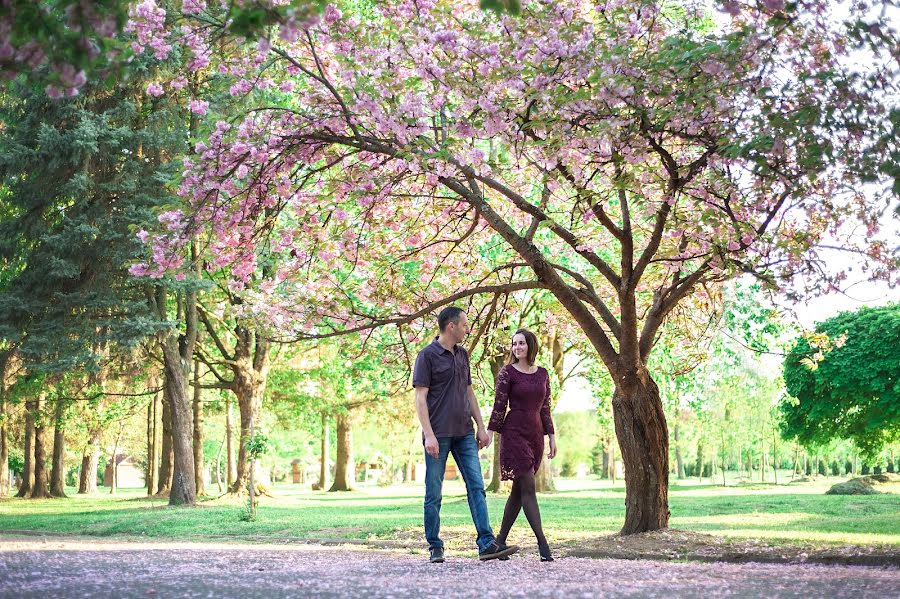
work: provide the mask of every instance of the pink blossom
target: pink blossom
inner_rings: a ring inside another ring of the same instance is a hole
[[[209,106],[209,102],[204,100],[198,99],[192,99],[189,103],[189,108],[191,112],[200,115],[205,115],[207,112]]]
[[[153,82],[148,85],[146,91],[147,94],[154,97],[159,97],[164,94],[164,90],[161,84],[157,83],[158,82]]]

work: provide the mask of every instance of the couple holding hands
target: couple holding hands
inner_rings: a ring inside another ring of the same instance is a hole
[[[549,436],[549,459],[556,455],[554,428],[550,413],[550,384],[547,370],[535,365],[538,348],[537,337],[529,331],[521,329],[513,335],[507,363],[498,375],[493,411],[486,430],[472,386],[468,352],[460,344],[469,332],[467,316],[459,307],[446,307],[438,315],[440,334],[417,355],[413,375],[416,411],[423,430],[426,471],[425,477],[424,528],[432,563],[442,563],[444,559],[443,543],[439,535],[443,479],[448,455],[452,454],[466,486],[469,507],[476,530],[480,560],[505,559],[518,551],[518,547],[506,544],[507,537],[520,511],[524,512],[536,537],[541,561],[554,561],[543,532],[535,487],[535,475],[542,459],[545,435]],[[478,451],[490,445],[492,436],[488,431],[495,431],[501,434],[501,479],[514,481],[506,504],[499,534],[495,538],[488,517],[485,491]],[[473,432],[472,419],[478,428]]]

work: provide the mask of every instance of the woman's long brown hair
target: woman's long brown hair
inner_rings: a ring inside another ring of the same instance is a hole
[[[513,338],[518,334],[524,335],[528,350],[526,355],[526,359],[529,365],[534,365],[539,349],[538,339],[534,333],[526,329],[519,329],[514,333]],[[518,360],[514,355],[511,346],[506,362],[507,365],[517,362]]]

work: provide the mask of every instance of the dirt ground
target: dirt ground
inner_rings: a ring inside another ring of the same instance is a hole
[[[682,562],[649,560],[601,559],[563,555],[553,563],[541,563],[530,548],[506,562],[480,562],[470,554],[448,553],[446,564],[427,564],[425,553],[354,546],[149,542],[0,535],[0,594],[1,598],[150,597],[372,597],[376,598],[441,596],[450,597],[807,597],[900,597],[900,570],[892,566],[856,566],[801,563],[794,564]]]
[[[616,535],[603,536],[563,548],[568,556],[597,558],[638,559],[742,563],[751,562],[791,564],[809,563],[900,567],[900,550],[896,546],[807,544],[772,543],[754,539],[731,539],[689,531],[667,529],[667,530],[631,535],[624,537]]]

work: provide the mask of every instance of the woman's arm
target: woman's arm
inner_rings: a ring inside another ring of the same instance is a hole
[[[510,380],[509,375],[509,366],[503,367],[498,375],[495,391],[495,401],[487,429],[497,432],[502,432],[509,401]]]

